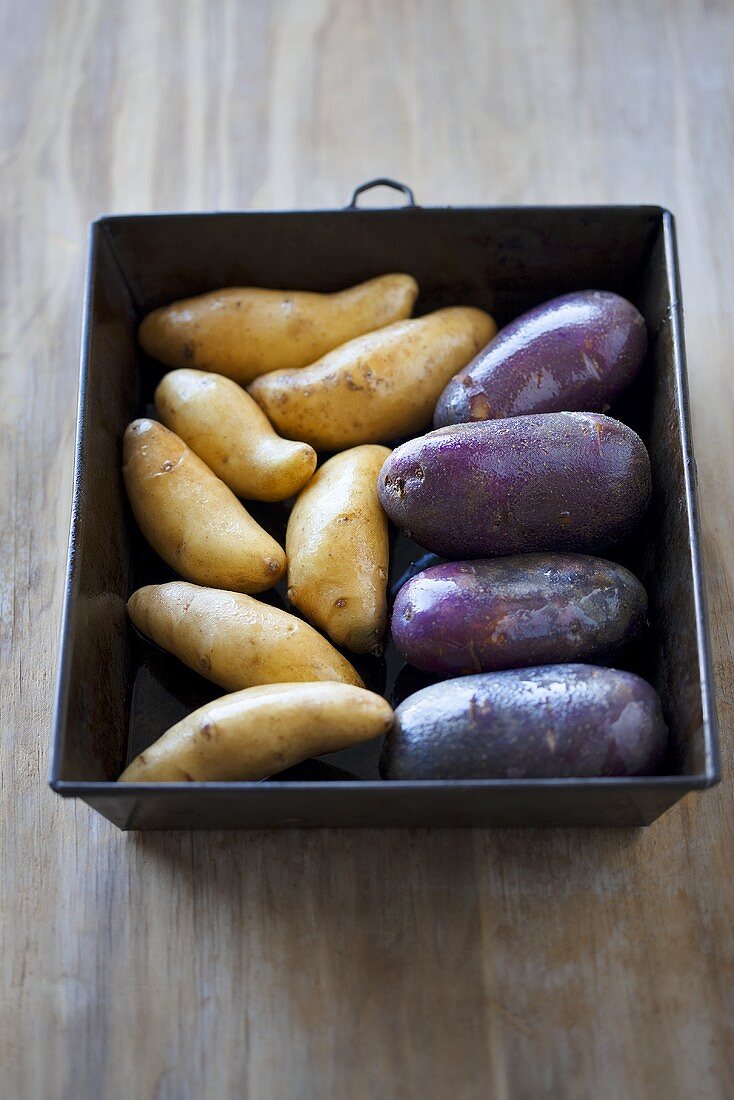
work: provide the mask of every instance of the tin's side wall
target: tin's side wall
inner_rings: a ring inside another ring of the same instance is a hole
[[[332,784],[317,789],[303,784],[255,785],[246,790],[232,785],[228,788],[164,789],[138,793],[112,788],[111,793],[82,792],[82,798],[123,830],[292,828],[497,827],[531,826],[535,827],[580,826],[632,827],[650,824],[686,792],[685,782],[655,786],[638,783],[601,786],[569,781],[556,784],[491,785],[489,790],[482,783],[460,788],[451,784],[400,785]]]
[[[662,227],[646,266],[639,304],[647,319],[650,340],[649,363],[652,389],[649,425],[645,437],[651,459],[653,478],[653,500],[647,523],[649,534],[641,579],[647,586],[650,603],[650,678],[660,695],[666,720],[672,733],[669,767],[672,772],[703,775],[711,765],[703,725],[702,691],[707,671],[701,667],[697,633],[701,630],[707,647],[706,622],[699,616],[694,593],[694,565],[688,512],[695,502],[687,499],[686,466],[695,467],[689,440],[683,431],[683,419],[688,416],[686,388],[679,385],[678,371],[685,370],[683,347],[678,345],[674,316],[679,304],[673,300],[676,273],[668,269],[672,257],[666,247],[665,231]],[[712,727],[715,723],[714,715],[709,715]]]
[[[89,319],[87,367],[81,381],[82,432],[72,548],[71,600],[67,618],[67,644],[60,673],[62,707],[57,717],[60,735],[57,758],[58,778],[87,781],[115,779],[124,761],[131,680],[125,607],[131,569],[127,508],[121,474],[121,440],[126,425],[133,416],[139,399],[135,363],[135,331],[132,302],[127,285],[103,232],[98,225],[94,232],[94,262],[89,274]]]

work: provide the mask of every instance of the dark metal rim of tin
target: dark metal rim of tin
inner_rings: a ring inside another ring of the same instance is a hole
[[[161,790],[176,795],[199,790],[215,791],[220,790],[242,791],[261,790],[353,790],[356,784],[360,790],[400,791],[425,789],[431,787],[446,789],[473,789],[527,791],[576,789],[581,785],[587,790],[637,790],[678,788],[688,790],[706,789],[715,782],[704,775],[649,775],[651,776],[570,778],[443,780],[400,780],[380,781],[363,779],[346,781],[292,780],[284,783],[271,779],[267,781],[213,781],[129,783],[51,779],[50,785],[55,792],[65,796],[101,794],[127,796]]]
[[[670,210],[654,204],[587,204],[518,206],[513,204],[423,207],[416,204],[411,187],[386,179],[377,179],[355,188],[350,204],[341,210],[326,210],[345,217],[370,217],[371,209],[357,206],[358,195],[376,185],[392,186],[407,195],[409,204],[386,211],[396,217],[409,217],[415,210],[499,210],[522,213],[565,212],[588,216],[600,211],[652,211],[661,218],[671,301],[675,379],[680,413],[681,445],[684,457],[685,492],[693,569],[692,574],[696,621],[696,641],[700,665],[705,769],[699,773],[637,777],[601,777],[530,779],[359,781],[360,790],[449,790],[472,789],[525,791],[542,790],[625,790],[662,789],[699,790],[713,786],[720,781],[720,764],[708,630],[708,612],[702,576],[702,559],[697,497],[697,474],[692,445],[686,365],[682,342],[682,312],[674,217]],[[87,363],[91,340],[91,322],[97,233],[107,225],[131,218],[195,218],[205,220],[228,212],[239,216],[277,214],[285,218],[324,214],[324,208],[307,210],[263,211],[159,212],[101,215],[90,224],[85,270],[73,484],[67,564],[60,634],[60,656],[57,672],[53,724],[53,740],[49,784],[54,791],[65,797],[100,795],[119,797],[161,791],[176,797],[198,790],[240,792],[256,790],[279,792],[284,789],[314,792],[315,797],[325,790],[353,788],[353,782],[235,782],[119,784],[115,781],[76,781],[60,779],[63,726],[71,672],[67,658],[72,612],[78,588],[74,535],[80,511],[81,452],[87,417]]]

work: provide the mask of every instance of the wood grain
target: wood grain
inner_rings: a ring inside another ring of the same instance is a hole
[[[734,1096],[734,915],[732,758],[734,535],[731,490],[734,424],[731,353],[734,240],[730,207],[734,156],[734,7],[725,0],[474,2],[142,0],[121,5],[94,0],[29,0],[3,6],[0,159],[3,183],[1,312],[0,480],[3,859],[3,1097],[12,1098],[229,1098],[544,1097],[709,1100]],[[424,203],[649,202],[668,205],[678,214],[694,417],[726,781],[715,791],[687,799],[647,832],[457,831],[122,835],[88,809],[53,797],[45,783],[70,489],[85,224],[100,211],[341,205],[357,182],[382,173],[407,181]]]

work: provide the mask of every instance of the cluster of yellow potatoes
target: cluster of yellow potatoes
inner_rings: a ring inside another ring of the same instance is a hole
[[[129,615],[140,631],[231,693],[188,716],[130,763],[121,781],[257,780],[307,758],[376,737],[390,729],[394,714],[384,698],[366,690],[353,666],[326,638],[357,653],[380,653],[387,622],[388,533],[377,491],[377,476],[390,451],[380,443],[424,431],[445,384],[493,337],[497,326],[487,313],[470,307],[451,307],[409,320],[419,289],[410,275],[388,274],[334,294],[230,287],[158,309],[144,319],[138,336],[145,352],[173,368],[155,390],[156,419],[135,420],[125,432],[123,462],[125,483],[136,520],[153,549],[185,580],[142,588],[129,599]],[[284,550],[249,514],[240,499],[275,502],[293,498]],[[287,576],[289,601],[313,624],[253,598]],[[337,452],[316,471],[317,451]]]

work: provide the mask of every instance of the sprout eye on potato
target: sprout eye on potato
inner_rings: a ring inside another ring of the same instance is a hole
[[[413,780],[644,775],[660,767],[668,735],[653,687],[631,673],[598,666],[629,653],[646,620],[647,596],[642,584],[623,566],[592,556],[630,536],[649,505],[651,466],[643,441],[628,426],[599,412],[632,381],[646,354],[646,322],[630,302],[606,291],[573,292],[538,306],[500,330],[485,310],[459,304],[409,319],[419,288],[410,275],[390,273],[333,294],[232,287],[165,306],[144,318],[139,336],[146,352],[172,367],[154,391],[161,423],[138,419],[125,432],[123,473],[133,512],[149,544],[184,580],[140,588],[127,603],[130,620],[142,634],[230,693],[177,723],[124,770],[120,782],[257,781],[309,758],[386,734],[381,767],[383,778]],[[388,627],[389,519],[429,553],[393,586],[392,640],[410,665],[446,680],[408,696],[396,711],[369,690],[339,648],[380,656]],[[249,515],[238,497],[289,507],[285,550]],[[251,597],[281,581],[287,570],[288,598],[301,618]],[[335,452],[317,469],[317,451]]]
[[[244,287],[226,288],[164,306],[147,315],[140,326],[139,340],[146,353],[172,367],[191,367],[224,375],[244,385],[264,373],[279,369],[303,367],[350,339],[410,316],[419,289],[414,278],[408,274],[387,274],[332,294]]]

